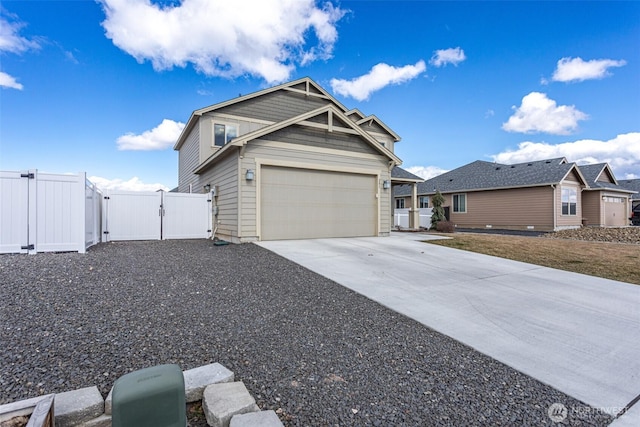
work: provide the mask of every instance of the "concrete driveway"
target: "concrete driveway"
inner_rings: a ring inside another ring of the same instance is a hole
[[[394,233],[389,238],[356,238],[261,242],[260,245],[363,295],[424,324],[594,407],[615,415],[640,395],[640,286],[552,269],[428,244],[419,241],[430,237],[424,234]],[[640,425],[640,403],[613,423],[617,425]]]

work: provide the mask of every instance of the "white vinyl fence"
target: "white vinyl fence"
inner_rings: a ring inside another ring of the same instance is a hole
[[[61,174],[41,173],[36,170],[18,171],[0,171],[0,253],[25,253],[34,254],[38,252],[69,251],[85,252],[87,248],[100,241],[100,194],[94,185],[87,181],[85,173],[73,174]]]
[[[400,209],[396,208],[394,211],[394,226],[402,228],[409,228],[409,208]],[[420,227],[425,228],[431,228],[431,222],[432,208],[419,208],[419,223]]]
[[[207,238],[211,237],[211,201],[210,194],[198,194],[172,193],[160,191],[156,192],[146,192],[118,191],[105,191],[103,203],[103,217],[102,228],[104,241],[141,240],[153,240]]]

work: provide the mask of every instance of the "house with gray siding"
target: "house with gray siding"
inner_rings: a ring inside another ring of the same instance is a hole
[[[193,111],[174,148],[179,154],[179,192],[210,192],[212,196],[216,237],[236,243],[266,240],[388,235],[392,225],[392,186],[400,184],[412,186],[423,180],[399,168],[401,161],[393,152],[400,137],[376,116],[364,114],[356,109],[349,110],[311,79],[304,78]]]
[[[431,207],[430,199],[438,190],[445,197],[444,205],[447,218],[460,228],[485,228],[548,231],[580,227],[584,225],[605,226],[627,226],[632,192],[619,186],[609,166],[605,164],[582,166],[568,162],[564,157],[516,164],[502,164],[483,161],[476,161],[420,183],[416,187],[417,198],[421,207]],[[399,186],[394,189],[394,206],[403,206],[410,199],[414,199],[411,186]]]

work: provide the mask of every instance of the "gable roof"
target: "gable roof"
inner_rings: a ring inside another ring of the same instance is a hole
[[[585,165],[577,166],[586,178],[589,187],[585,190],[609,190],[627,193],[632,193],[633,191],[619,185],[610,167],[607,163],[601,163],[597,164]],[[600,180],[605,174],[609,181],[605,180]]]
[[[418,184],[418,194],[433,194],[438,190],[442,193],[464,192],[554,185],[560,183],[574,171],[583,184],[587,185],[586,180],[575,163],[568,163],[565,158],[556,158],[509,165],[478,160]],[[407,186],[399,186],[394,193],[395,196],[401,196],[410,195],[411,189]]]
[[[187,123],[183,129],[174,146],[174,150],[179,150],[182,145],[193,128],[198,122],[199,118],[203,115],[228,106],[249,100],[271,93],[282,90],[294,92],[327,100],[327,102],[334,105],[348,117],[352,121],[360,125],[369,122],[374,122],[394,139],[394,143],[400,141],[401,137],[374,115],[366,116],[358,109],[347,110],[345,106],[309,77],[303,78],[262,90],[215,104],[193,111]]]
[[[193,128],[198,122],[200,116],[227,106],[249,100],[263,95],[281,90],[286,90],[300,93],[309,96],[313,96],[326,99],[328,103],[333,103],[341,112],[346,112],[347,108],[327,92],[323,88],[308,77],[305,77],[300,79],[285,83],[262,90],[215,104],[193,111],[187,123],[183,129],[173,149],[178,151]]]
[[[401,137],[397,134],[378,118],[374,115],[369,115],[355,122],[359,125],[361,125],[368,122],[370,124],[375,122],[378,125],[383,129],[390,135],[393,137],[395,142],[399,142]]]
[[[246,145],[249,141],[254,140],[289,126],[297,124],[302,124],[313,125],[306,120],[325,114],[329,114],[329,123],[327,126],[329,131],[344,132],[351,133],[360,136],[363,140],[380,153],[386,156],[389,160],[395,164],[402,164],[401,160],[346,116],[344,112],[340,110],[331,104],[327,105],[291,118],[259,129],[235,138],[215,152],[194,170],[194,173],[200,173],[211,165],[215,163],[216,159],[220,158],[234,146],[239,147]],[[335,117],[347,127],[332,125],[333,117]],[[319,126],[316,122],[313,126]]]
[[[583,174],[590,185],[593,183],[597,183],[599,178],[605,173],[609,179],[613,184],[617,184],[615,177],[608,164],[606,163],[597,163],[599,164],[580,165],[579,168]]]

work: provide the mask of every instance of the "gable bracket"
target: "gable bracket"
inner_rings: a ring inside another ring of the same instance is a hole
[[[333,132],[333,114],[332,110],[329,110],[328,113],[328,130],[329,132]]]

